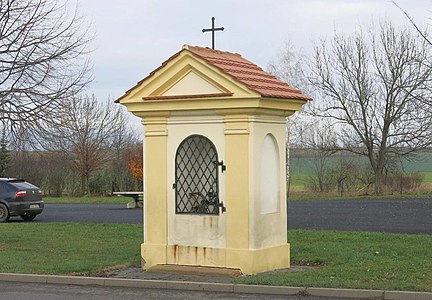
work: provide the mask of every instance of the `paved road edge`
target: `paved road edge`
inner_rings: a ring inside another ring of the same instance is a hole
[[[15,282],[37,283],[58,284],[83,285],[94,285],[110,287],[123,287],[185,290],[202,291],[237,293],[264,294],[269,295],[292,295],[307,296],[305,295],[328,297],[335,297],[371,299],[406,300],[428,300],[432,299],[432,293],[400,291],[372,290],[324,288],[298,287],[273,286],[255,285],[213,283],[180,281],[153,280],[92,277],[68,276],[46,275],[20,274],[12,273],[0,273],[0,281]]]

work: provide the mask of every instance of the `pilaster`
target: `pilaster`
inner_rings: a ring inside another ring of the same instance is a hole
[[[226,154],[226,193],[227,225],[227,248],[238,249],[248,249],[250,236],[249,225],[249,131],[248,115],[229,115],[224,118],[225,126]]]
[[[143,119],[145,136],[144,151],[144,178],[145,182],[144,199],[144,243],[142,246],[142,255],[147,265],[153,265],[159,263],[166,263],[167,227],[167,125],[167,117],[149,117]]]

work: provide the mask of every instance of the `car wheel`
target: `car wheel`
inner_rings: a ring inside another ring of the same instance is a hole
[[[10,216],[9,213],[8,209],[5,204],[0,203],[0,223],[3,222],[4,222],[8,221]]]
[[[20,217],[25,221],[29,221],[33,220],[36,216],[37,215],[21,215]]]

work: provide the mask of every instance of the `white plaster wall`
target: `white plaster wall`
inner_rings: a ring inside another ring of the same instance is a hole
[[[185,116],[178,115],[169,118],[168,125],[168,150],[167,154],[168,164],[167,168],[168,182],[168,244],[173,245],[183,245],[201,247],[207,247],[222,248],[226,246],[226,214],[214,215],[201,215],[175,214],[175,190],[172,186],[175,181],[175,172],[174,168],[176,151],[181,142],[190,135],[197,134],[204,136],[211,140],[217,149],[219,161],[225,159],[225,145],[224,126],[223,119],[218,116],[208,115],[203,117],[202,115],[196,117],[192,116]],[[225,202],[225,173],[220,172],[219,168],[219,197],[220,201]]]
[[[251,152],[250,169],[251,186],[250,187],[250,198],[252,199],[250,209],[250,216],[251,220],[250,225],[250,247],[253,249],[258,249],[286,244],[287,240],[286,191],[285,175],[286,170],[285,165],[286,161],[285,152],[285,118],[277,117],[257,117],[252,119],[250,128],[251,132],[250,145]],[[265,157],[262,163],[262,156],[263,144],[267,135],[273,136],[278,148],[276,151],[279,157],[277,166],[279,175],[278,183],[273,183],[273,188],[277,188],[278,202],[276,206],[262,203],[266,201],[268,190],[262,188],[262,171],[261,164],[266,162]]]

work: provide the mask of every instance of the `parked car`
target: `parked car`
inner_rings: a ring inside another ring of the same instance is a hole
[[[42,193],[41,189],[30,183],[22,179],[10,178],[0,178],[0,223],[8,221],[11,216],[19,216],[26,221],[31,221],[44,210],[44,203],[42,199]]]

